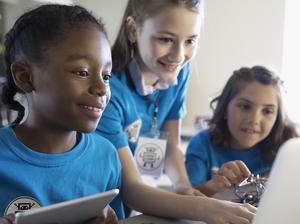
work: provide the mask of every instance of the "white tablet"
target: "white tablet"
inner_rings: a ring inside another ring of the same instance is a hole
[[[71,224],[80,223],[93,218],[101,214],[102,210],[108,205],[119,192],[118,188],[108,191],[80,198],[59,203],[22,212],[16,213],[16,224],[27,224],[31,223],[48,224]]]

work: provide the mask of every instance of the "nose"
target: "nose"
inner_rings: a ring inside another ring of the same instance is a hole
[[[250,115],[250,120],[249,118],[250,122],[254,125],[258,125],[259,124],[261,120],[261,115],[262,117],[260,110],[253,110],[251,114]]]
[[[103,96],[108,95],[109,91],[110,93],[110,88],[108,84],[104,82],[104,81],[101,75],[94,75],[94,79],[93,77],[90,81],[90,86],[89,91],[92,95]]]
[[[178,64],[183,62],[185,58],[185,48],[184,44],[180,43],[175,43],[177,44],[174,44],[170,53],[168,56],[168,60],[171,62],[175,62],[178,63]]]

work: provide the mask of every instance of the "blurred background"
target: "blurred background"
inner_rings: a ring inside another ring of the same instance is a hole
[[[183,134],[189,136],[195,132],[195,121],[198,125],[196,129],[203,127],[201,122],[212,114],[209,105],[210,100],[218,94],[233,71],[243,66],[264,65],[280,73],[285,82],[288,93],[288,111],[293,120],[300,122],[300,108],[297,104],[296,98],[299,93],[298,82],[299,68],[298,64],[300,48],[299,27],[296,23],[300,20],[299,16],[300,2],[295,0],[206,0],[204,25],[202,29],[197,55],[192,64],[191,79],[187,97],[187,105],[188,113],[183,123]],[[0,0],[0,43],[3,41],[3,36],[12,25],[16,18],[25,11],[38,5],[48,3],[79,4],[87,8],[97,16],[101,16],[105,22],[111,44],[114,41],[127,0],[58,0],[54,1],[30,0]],[[0,44],[0,76],[4,74],[2,60],[2,45]],[[6,117],[2,109],[1,116]]]

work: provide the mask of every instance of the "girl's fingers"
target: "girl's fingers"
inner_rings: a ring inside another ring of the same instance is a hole
[[[118,224],[119,222],[118,223],[118,218],[113,209],[110,208],[107,213],[107,218],[106,216],[105,224]]]
[[[238,165],[239,169],[241,172],[244,178],[246,178],[250,176],[251,174],[251,173],[247,166],[246,165],[243,161],[237,160],[236,162],[235,160],[237,167]]]
[[[249,211],[255,214],[257,212],[257,208],[249,204],[244,204],[244,208],[245,206],[248,210]]]
[[[7,216],[0,218],[0,224],[14,224],[15,222],[15,215],[13,214],[8,214]]]
[[[242,161],[238,160],[234,161],[231,161],[227,163],[226,163],[220,168],[219,173],[224,176],[225,176],[229,179],[232,184],[237,184],[241,183],[244,179],[250,175],[251,173],[247,167]]]
[[[225,166],[223,167],[219,170],[219,175],[224,176],[233,184],[237,184],[239,182],[238,179],[238,175],[232,170],[234,169]]]

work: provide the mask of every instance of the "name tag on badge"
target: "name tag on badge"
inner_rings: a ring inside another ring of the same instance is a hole
[[[144,136],[140,136],[138,142],[135,152],[135,160],[138,168],[141,174],[148,175],[156,177],[159,177],[163,173],[167,141],[166,137],[155,138],[151,137]]]
[[[128,141],[133,143],[137,142],[139,135],[142,124],[142,121],[139,119],[135,121],[126,127],[125,130],[126,136],[127,134]]]

